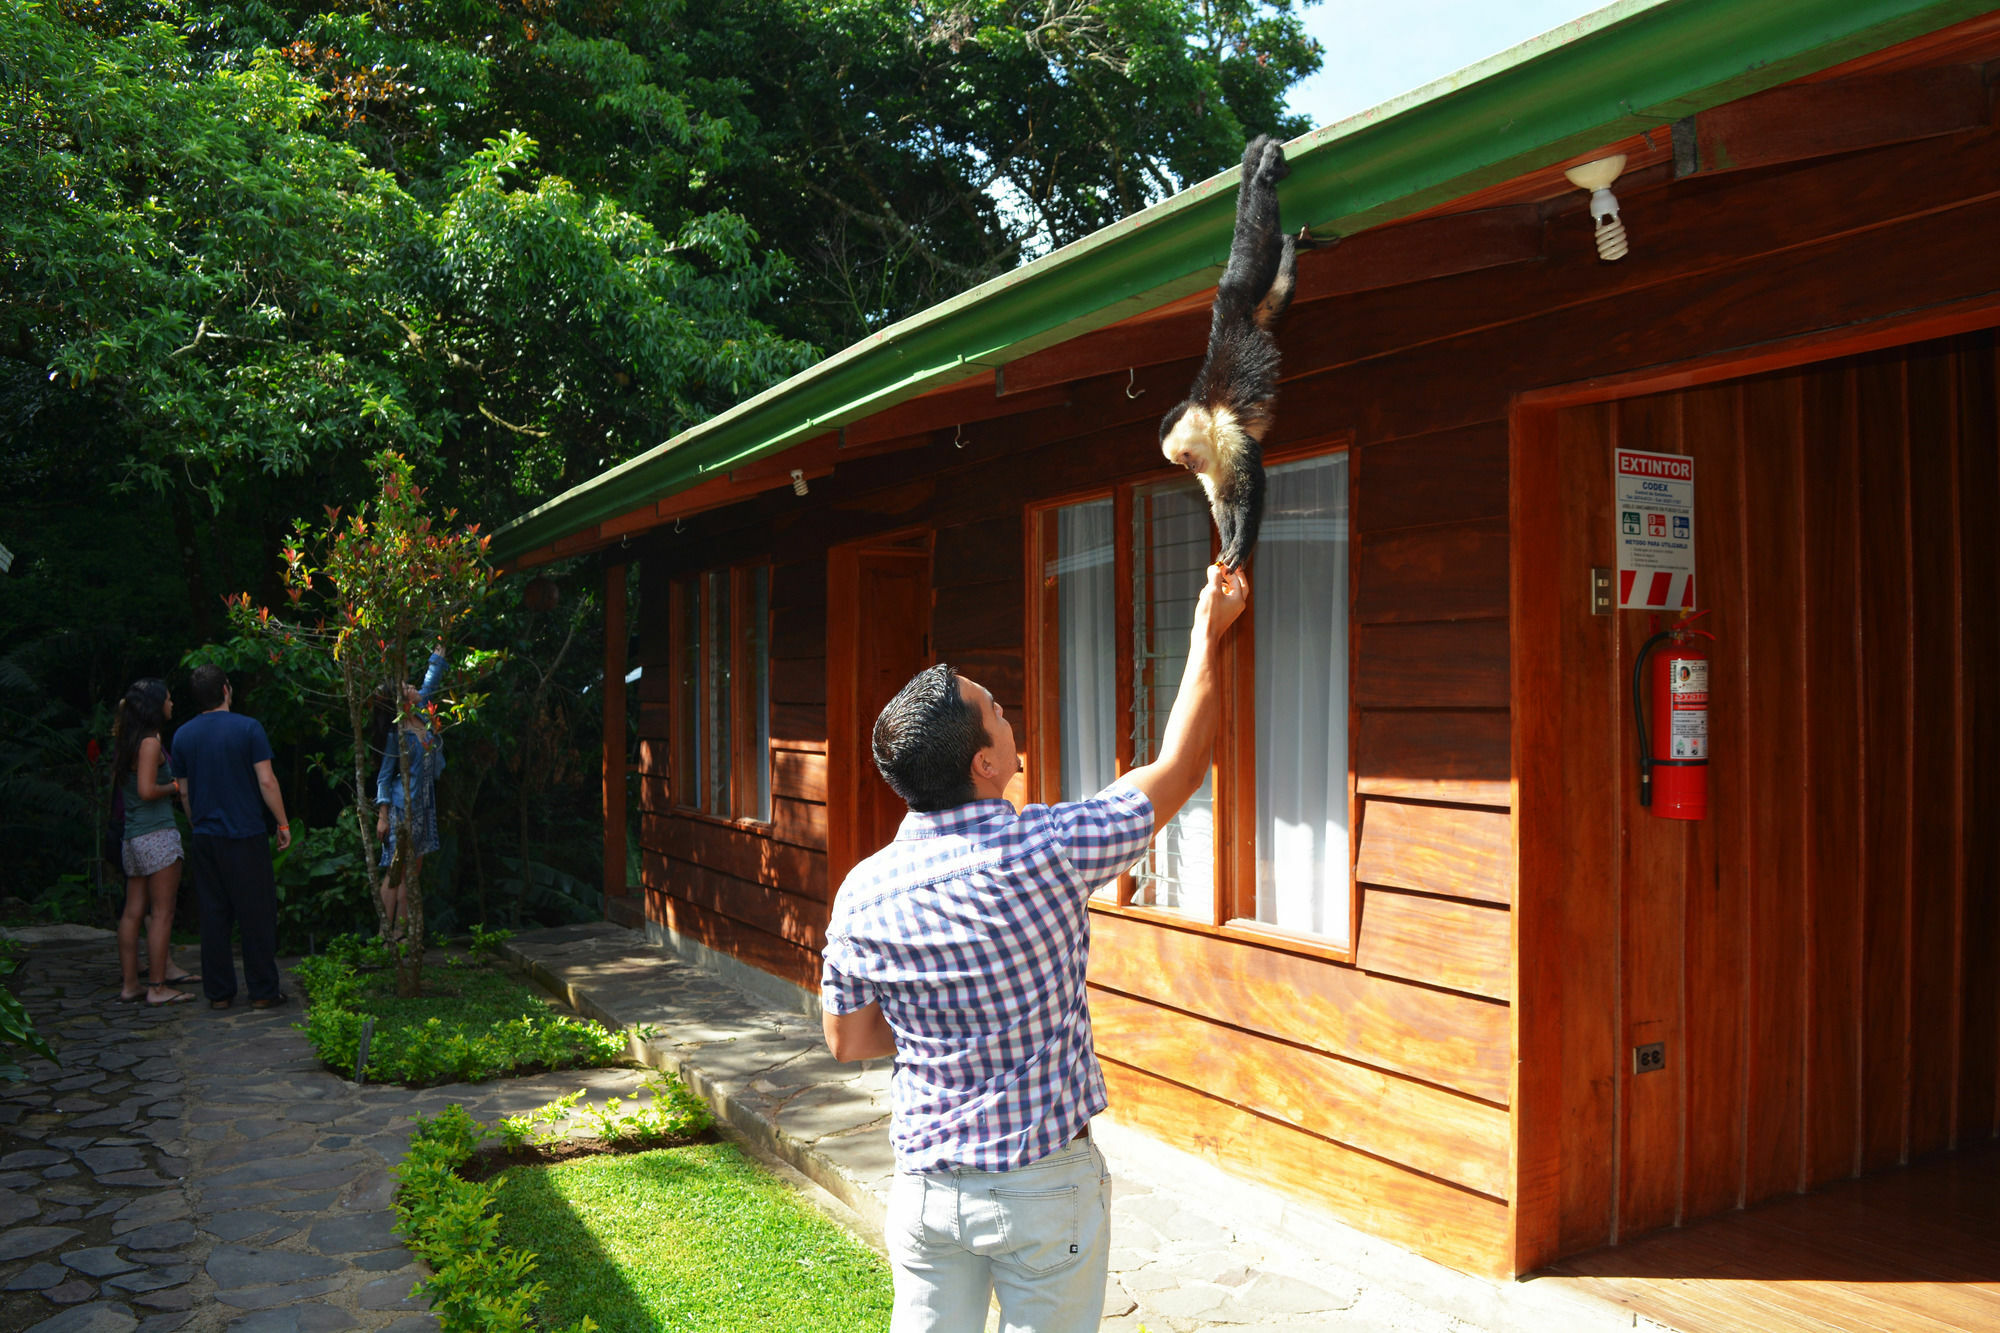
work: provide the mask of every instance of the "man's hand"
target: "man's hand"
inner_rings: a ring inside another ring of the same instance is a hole
[[[1194,632],[1204,636],[1211,644],[1216,643],[1247,607],[1249,592],[1247,574],[1244,570],[1225,571],[1218,565],[1211,565],[1207,571],[1207,580],[1198,598],[1194,620]]]
[[[270,759],[255,762],[254,771],[262,799],[277,825],[277,851],[283,851],[289,847],[292,840],[280,790]]]
[[[377,808],[378,814],[376,826],[377,839],[386,838],[389,831],[389,806],[380,804]]]

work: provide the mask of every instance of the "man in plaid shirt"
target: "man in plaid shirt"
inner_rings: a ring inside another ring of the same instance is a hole
[[[1020,766],[1011,725],[989,691],[941,664],[918,674],[884,709],[873,728],[873,757],[883,777],[911,808],[892,843],[854,868],[840,888],[828,930],[822,984],[824,1029],[831,1052],[842,1062],[894,1056],[891,1136],[898,1164],[886,1224],[895,1282],[893,1333],[978,1333],[996,1292],[1006,1333],[1097,1329],[1108,1265],[1110,1178],[1087,1126],[1108,1101],[1094,1050],[1085,987],[1089,941],[1087,897],[1131,865],[1199,787],[1210,761],[1219,705],[1215,650],[1248,601],[1247,580],[1212,569],[1195,611],[1188,658],[1157,761],[1129,772],[1089,800],[1014,810],[1002,795]]]

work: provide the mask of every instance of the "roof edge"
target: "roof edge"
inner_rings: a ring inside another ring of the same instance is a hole
[[[1936,30],[1989,9],[1981,0],[1622,0],[1478,63],[1291,142],[1281,203],[1289,219],[1305,218],[1319,235],[1346,235],[1400,219],[1540,166]],[[503,563],[589,526],[919,394],[1214,285],[1233,231],[1237,173],[1233,168],[1037,260],[890,326],[508,522],[494,533],[494,556]]]

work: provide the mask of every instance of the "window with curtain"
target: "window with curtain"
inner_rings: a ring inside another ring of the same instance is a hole
[[[1321,935],[1342,948],[1349,944],[1348,716],[1349,600],[1347,471],[1343,454],[1268,467],[1266,512],[1254,565],[1256,865],[1254,920],[1284,929]]]
[[[1157,757],[1185,666],[1194,609],[1211,561],[1211,517],[1199,484],[1177,480],[1134,489],[1129,539],[1132,609],[1132,765],[1142,766]],[[1135,902],[1210,918],[1214,907],[1215,806],[1212,775],[1165,828],[1157,830],[1152,846],[1135,871]]]
[[[1265,520],[1254,564],[1252,605],[1226,648],[1233,690],[1225,694],[1217,753],[1237,756],[1216,769],[1115,891],[1118,901],[1222,926],[1235,922],[1314,937],[1335,950],[1350,948],[1351,885],[1348,831],[1348,472],[1344,453],[1327,453],[1268,466]],[[1033,632],[1028,747],[1035,800],[1075,800],[1101,789],[1115,775],[1156,756],[1185,665],[1188,629],[1214,550],[1214,528],[1198,485],[1177,479],[1139,484],[1037,511],[1033,527],[1040,586]]]
[[[675,582],[673,662],[676,691],[673,789],[678,806],[723,818],[769,821],[771,813],[769,665],[770,572],[766,564],[710,571]]]

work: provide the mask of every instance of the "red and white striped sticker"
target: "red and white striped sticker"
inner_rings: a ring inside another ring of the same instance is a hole
[[[1642,576],[1636,570],[1620,570],[1620,603],[1621,607],[1678,609],[1695,607],[1694,575],[1658,571]]]

